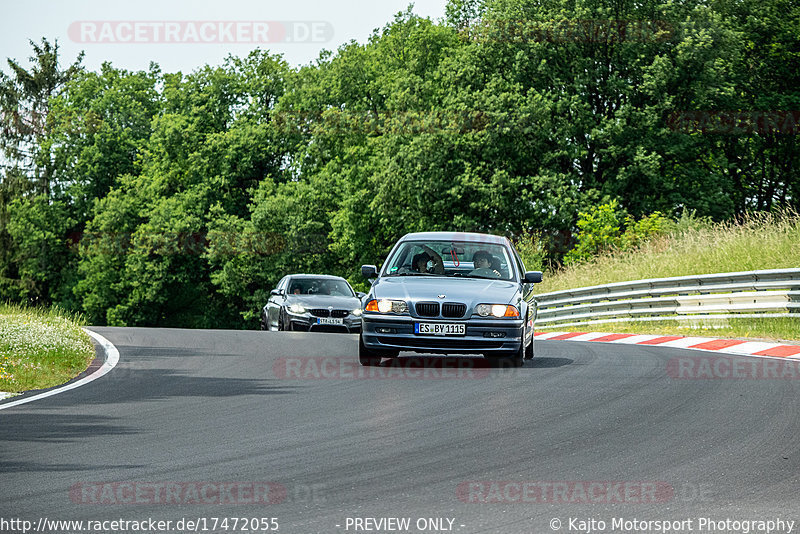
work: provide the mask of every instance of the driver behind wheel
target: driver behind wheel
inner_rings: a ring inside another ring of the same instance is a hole
[[[474,253],[473,258],[473,262],[474,270],[470,272],[470,275],[476,276],[500,278],[502,274],[497,270],[492,268],[492,265],[494,258],[487,250],[479,250]]]

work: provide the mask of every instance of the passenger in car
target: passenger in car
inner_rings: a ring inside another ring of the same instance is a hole
[[[412,269],[418,272],[423,273],[444,274],[444,264],[441,256],[435,251],[427,245],[420,245],[424,252],[414,255],[412,262]],[[431,259],[434,263],[433,269],[431,272],[428,268],[428,264]]]

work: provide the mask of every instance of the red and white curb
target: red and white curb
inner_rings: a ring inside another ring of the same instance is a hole
[[[612,334],[605,332],[535,332],[535,340],[562,340],[656,346],[707,351],[727,354],[766,357],[800,359],[800,345],[772,343],[755,341],[701,337],[652,335],[628,334]]]

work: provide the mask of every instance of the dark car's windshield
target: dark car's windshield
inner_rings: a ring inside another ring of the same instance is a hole
[[[504,245],[489,243],[437,241],[409,241],[401,244],[388,259],[384,273],[385,276],[440,276],[514,280],[515,276],[508,250]]]
[[[296,278],[289,281],[288,293],[298,295],[319,295],[342,296],[352,297],[356,295],[346,281],[342,280],[318,278]]]

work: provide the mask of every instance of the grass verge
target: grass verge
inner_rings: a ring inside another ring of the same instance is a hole
[[[800,267],[800,216],[792,213],[753,214],[738,223],[708,223],[701,220],[688,221],[669,234],[653,239],[635,250],[602,255],[585,262],[546,273],[542,283],[537,285],[536,292],[540,293],[627,281],[664,277]]]
[[[90,338],[82,329],[83,320],[81,316],[67,313],[60,310],[47,310],[27,308],[9,304],[0,304],[0,391],[18,392],[51,387],[67,382],[85,370],[94,358],[95,352]]]
[[[713,223],[697,219],[685,218],[678,221],[674,230],[667,235],[656,238],[634,250],[600,255],[589,261],[546,273],[543,282],[535,287],[538,294],[561,290],[652,278],[663,278],[690,275],[800,267],[800,215],[791,212],[753,214],[738,222]],[[682,321],[650,321],[592,324],[557,328],[537,326],[538,331],[594,331],[624,333],[643,333],[677,335],[800,341],[800,317],[789,317],[783,318],[755,318],[699,320],[693,323]]]

